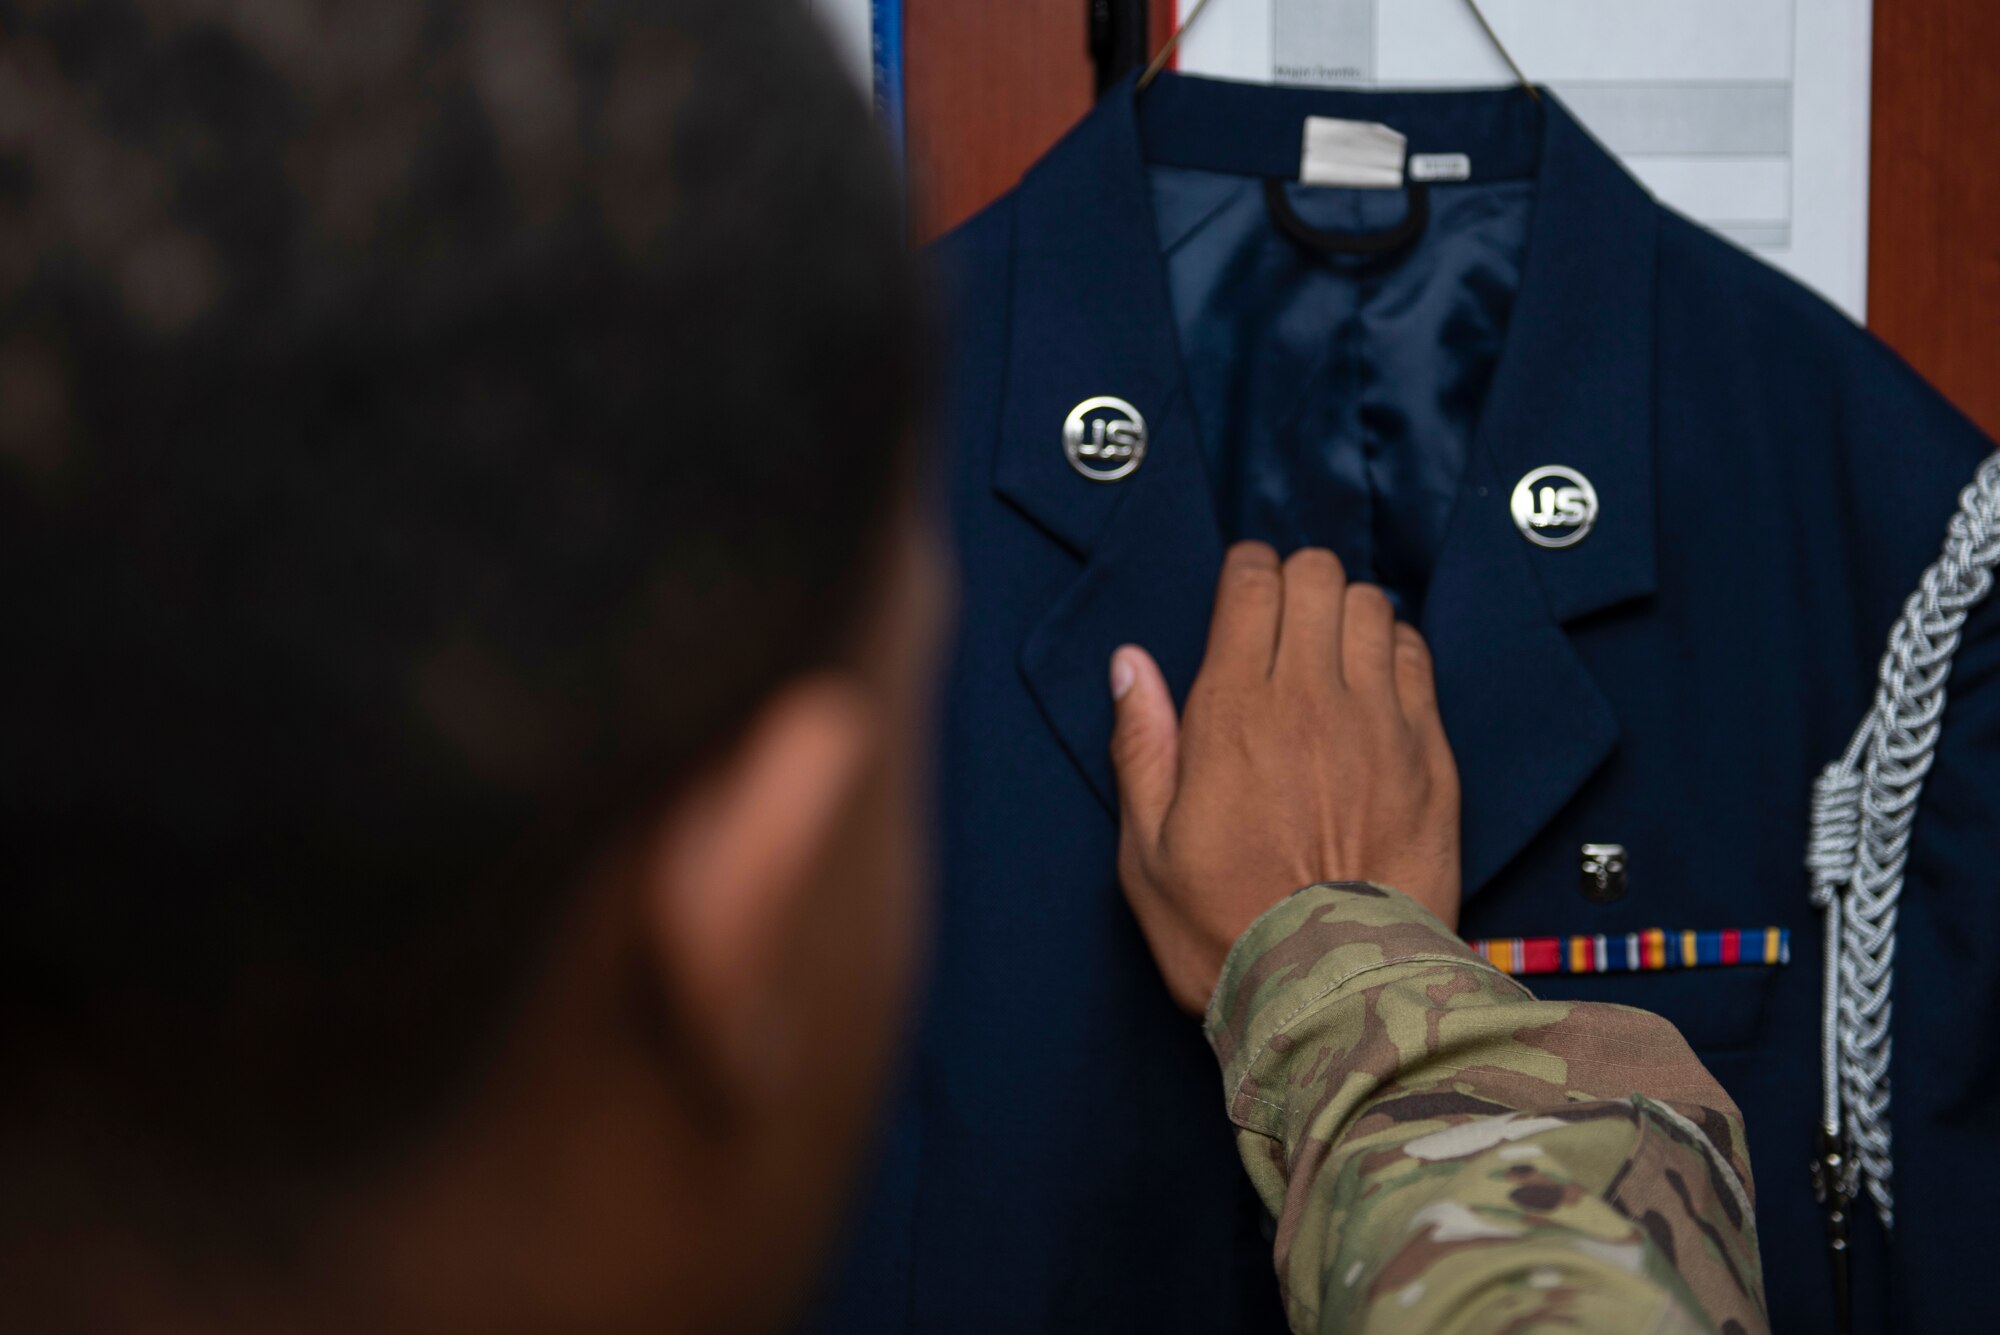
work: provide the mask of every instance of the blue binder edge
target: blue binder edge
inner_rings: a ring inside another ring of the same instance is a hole
[[[874,104],[879,123],[888,139],[899,171],[903,169],[905,153],[903,10],[902,0],[871,0]]]

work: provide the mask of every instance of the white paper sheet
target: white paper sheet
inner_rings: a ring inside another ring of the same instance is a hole
[[[817,16],[832,35],[837,52],[859,86],[867,90],[872,84],[871,0],[807,0],[807,8]]]
[[[1486,15],[1528,77],[1551,88],[1662,201],[1701,221],[1818,290],[1858,320],[1865,314],[1871,0],[1482,0]],[[1181,69],[1225,78],[1343,86],[1469,86],[1509,82],[1513,78],[1463,0],[1211,0],[1181,46]]]

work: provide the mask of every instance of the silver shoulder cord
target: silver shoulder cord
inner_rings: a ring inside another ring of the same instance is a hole
[[[1845,1324],[1848,1207],[1865,1187],[1885,1228],[1894,1228],[1890,1127],[1890,1018],[1897,911],[1911,830],[1925,776],[1933,762],[1946,701],[1945,687],[1966,615],[1989,593],[2000,558],[2000,454],[1982,462],[1950,522],[1942,553],[1905,604],[1882,658],[1874,703],[1842,758],[1826,767],[1814,784],[1807,862],[1814,904],[1824,912],[1824,986],[1821,1029],[1823,1092],[1820,1143],[1813,1165],[1815,1193],[1825,1208]]]

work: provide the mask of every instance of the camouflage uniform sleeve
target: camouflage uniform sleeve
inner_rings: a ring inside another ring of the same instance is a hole
[[[1756,1333],[1767,1328],[1740,1113],[1667,1020],[1640,1010],[1600,1004],[1543,1002],[1486,963],[1412,899],[1378,886],[1311,886],[1264,914],[1232,950],[1207,1016],[1245,1166],[1276,1221],[1276,1266],[1294,1332],[1563,1330]]]

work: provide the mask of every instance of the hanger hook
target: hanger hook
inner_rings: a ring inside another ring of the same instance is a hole
[[[1520,85],[1536,101],[1540,102],[1540,93],[1513,57],[1500,37],[1483,12],[1477,0],[1466,0],[1466,4],[1492,45],[1512,72]]]
[[[1185,34],[1199,17],[1210,0],[1198,0],[1193,8],[1169,37],[1141,75],[1136,84],[1136,91],[1143,92],[1155,79],[1171,58]]]

